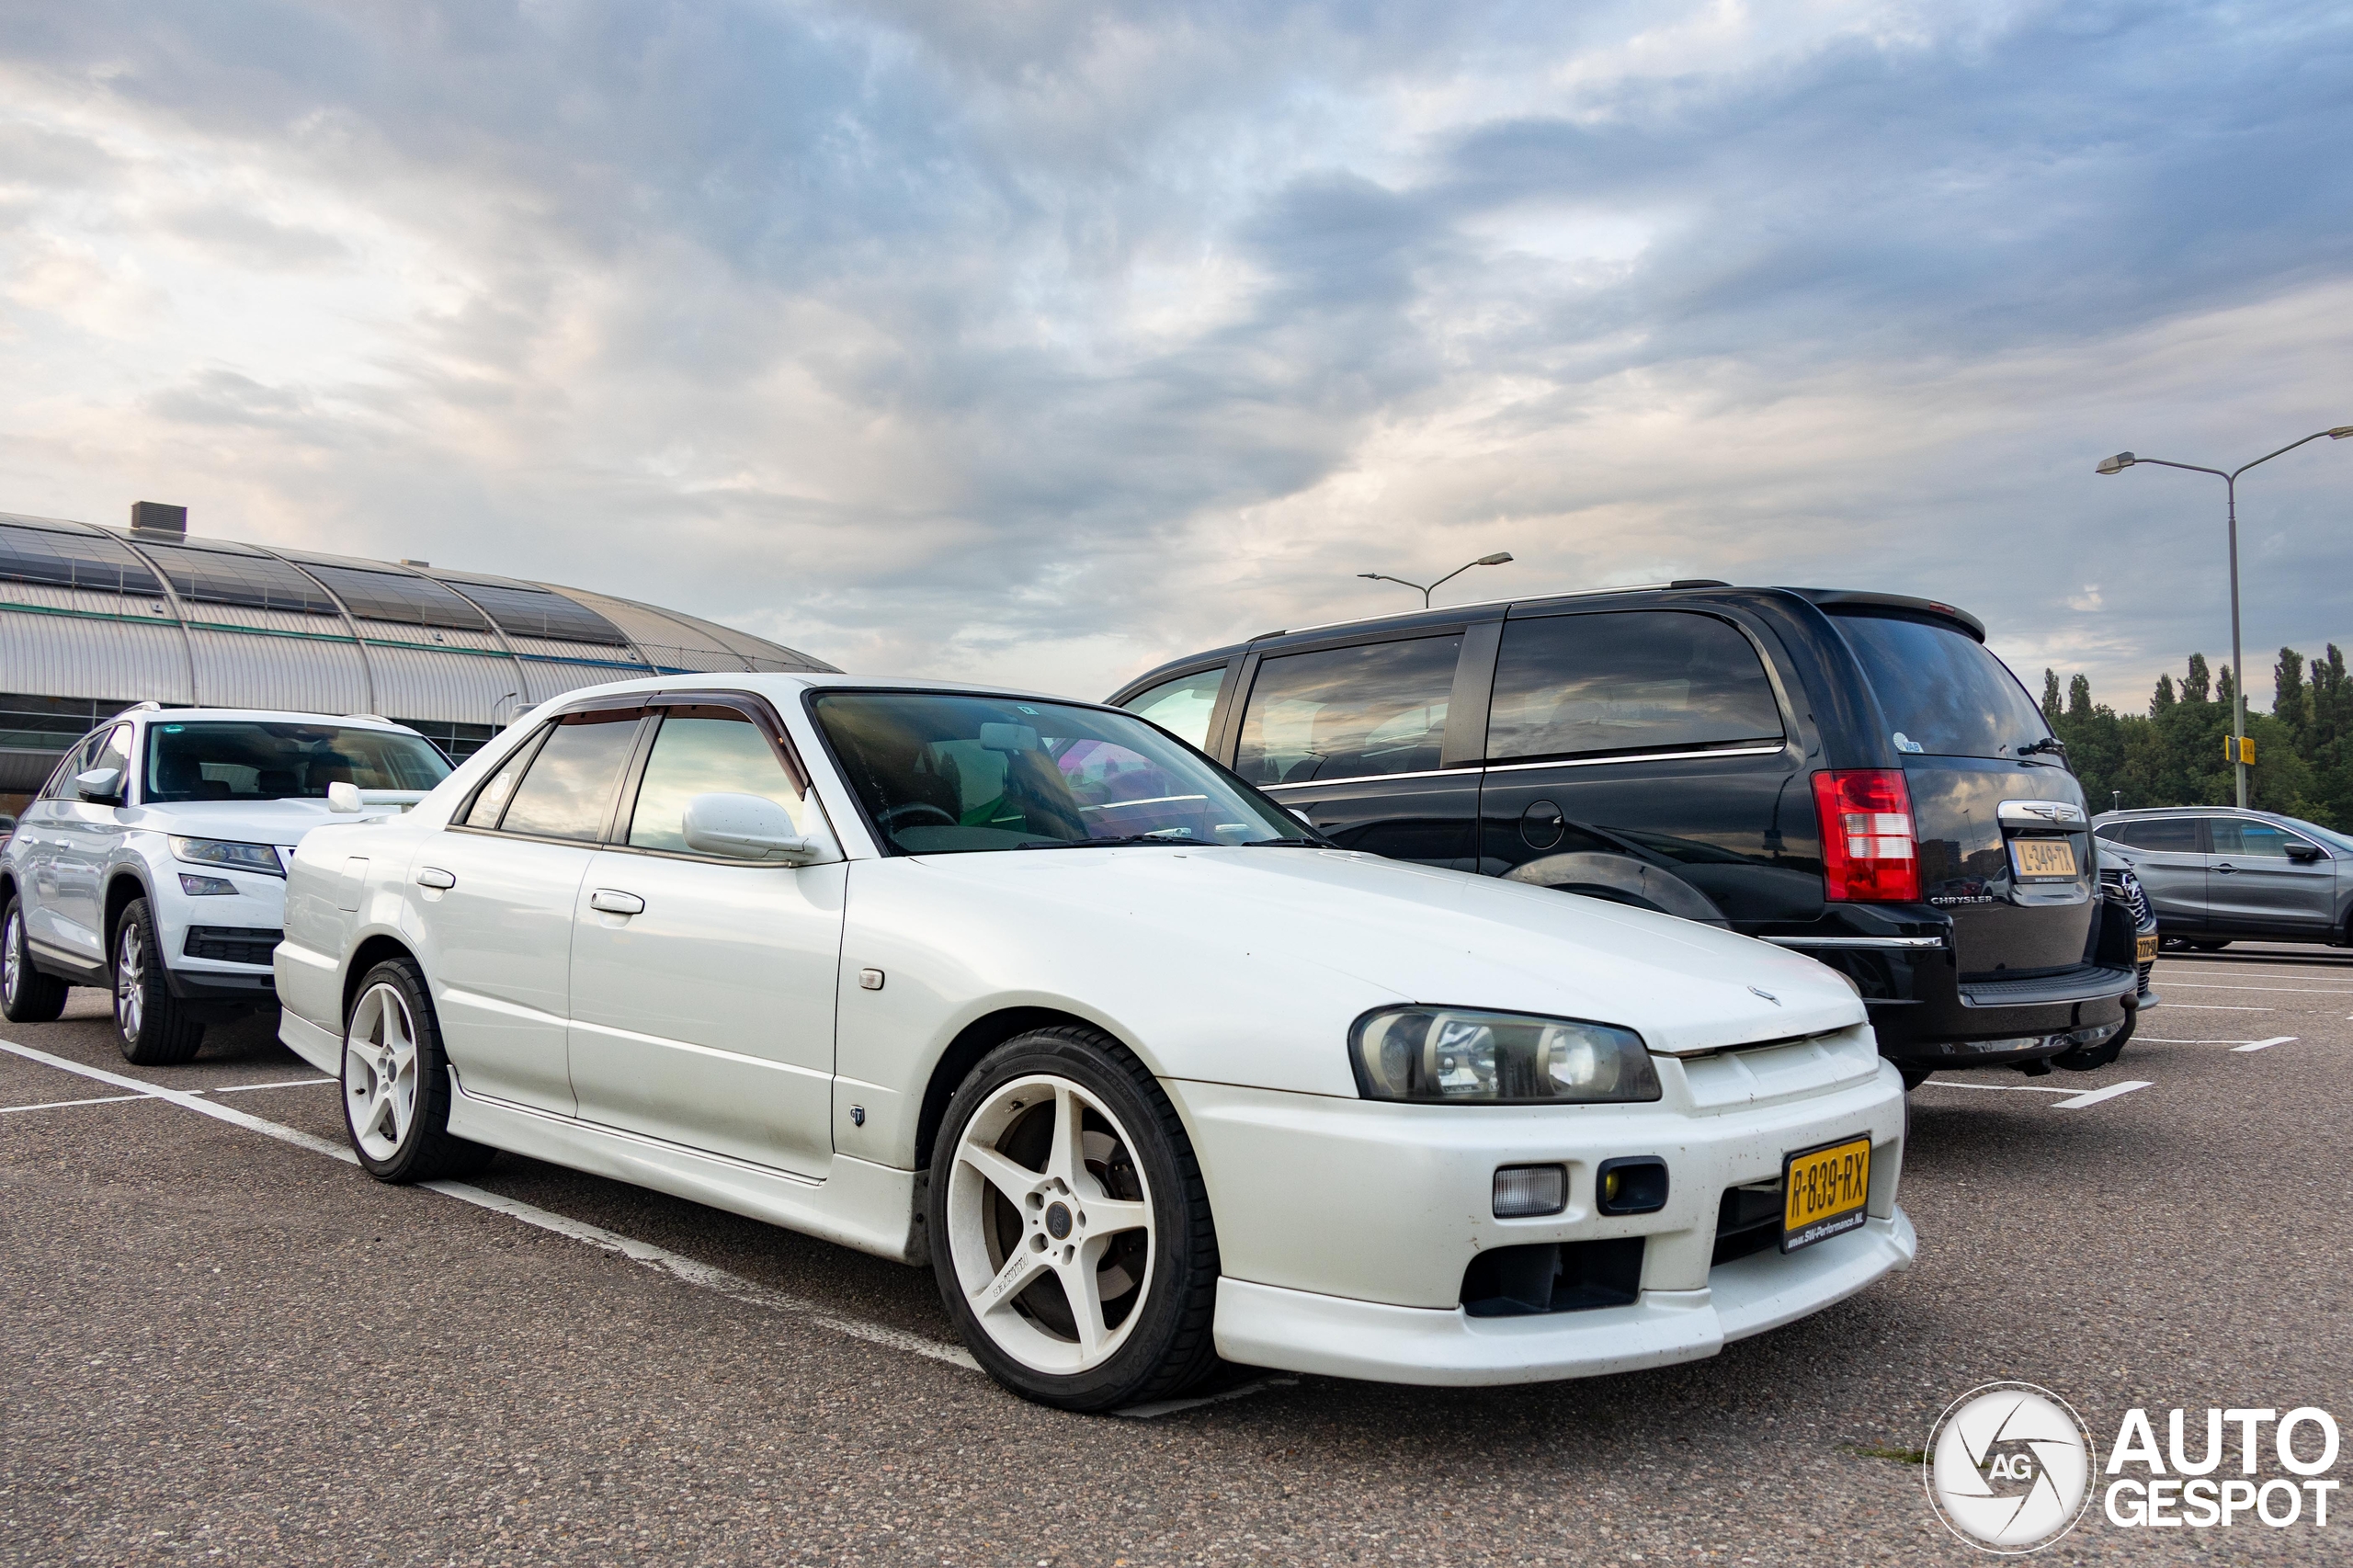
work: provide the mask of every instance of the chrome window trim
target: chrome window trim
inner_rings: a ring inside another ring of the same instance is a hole
[[[1788,937],[1768,936],[1757,938],[1768,943],[1787,948],[1866,949],[1941,949],[1946,946],[1945,938],[1938,937]]]
[[[1331,787],[1340,785],[1448,777],[1476,777],[1485,770],[1476,766],[1406,772],[1355,776],[1251,786],[1262,791],[1284,790]]]
[[[1513,771],[1552,767],[1604,766],[1613,764],[1779,755],[1789,748],[1785,738],[1779,742],[1766,745],[1563,758],[1545,761],[1483,765],[1483,772]]]

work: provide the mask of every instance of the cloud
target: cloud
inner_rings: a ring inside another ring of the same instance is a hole
[[[2343,136],[2353,24],[2333,7],[2014,4],[1960,12],[1905,4],[1490,6],[620,4],[563,0],[330,10],[284,0],[224,0],[196,12],[93,3],[26,16],[0,60],[0,312],[11,351],[0,473],[14,508],[114,517],[131,488],[189,501],[198,528],[578,581],[744,625],[858,669],[975,675],[1093,695],[1160,659],[1273,627],[1395,608],[1359,571],[1436,574],[1496,548],[1519,560],[1457,580],[1466,597],[1688,574],[1888,587],[1968,604],[2031,680],[2052,660],[2122,704],[2222,624],[2211,495],[2089,465],[2120,446],[2240,458],[2335,421],[2349,321]],[[2353,633],[2339,491],[2322,449],[2258,472],[2245,506],[2249,636],[2307,644]]]

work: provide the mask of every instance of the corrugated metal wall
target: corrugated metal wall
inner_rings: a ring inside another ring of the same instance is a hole
[[[385,628],[380,623],[360,620],[359,627],[369,642],[364,650],[374,676],[376,711],[384,717],[469,723],[493,722],[494,710],[510,717],[523,708],[522,679],[517,664],[485,636],[445,631],[446,642],[438,647],[427,639],[398,634],[415,633],[415,628]],[[466,645],[492,644],[479,653],[457,651]]]
[[[48,696],[135,700],[191,701],[188,658],[178,624],[166,615],[154,615],[147,607],[164,608],[162,602],[42,585],[11,583],[0,585],[0,689]],[[78,611],[79,615],[37,613],[41,609]]]

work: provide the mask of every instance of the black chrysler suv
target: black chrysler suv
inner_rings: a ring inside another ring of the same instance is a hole
[[[1866,1002],[1882,1051],[1914,1085],[1941,1066],[2097,1067],[2115,1058],[2135,1000],[2136,920],[2120,896],[2102,892],[2082,790],[2036,705],[1984,643],[1983,623],[1951,606],[1882,594],[1688,582],[1416,612],[1263,636],[1162,665],[1111,698],[1202,749],[1343,846],[1616,901],[1721,926],[1803,952],[1848,976]]]

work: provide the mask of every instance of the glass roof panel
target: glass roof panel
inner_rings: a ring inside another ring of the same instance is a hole
[[[628,647],[628,640],[611,621],[585,607],[548,589],[483,582],[450,575],[448,580],[485,610],[504,631],[513,634],[619,647]]]
[[[0,579],[57,585],[153,597],[163,597],[163,588],[147,564],[114,538],[104,534],[66,532],[59,528],[0,525]]]
[[[341,598],[354,616],[411,625],[477,631],[490,630],[483,614],[461,596],[431,578],[413,574],[329,563],[304,556],[303,569],[324,582]]]
[[[340,614],[330,597],[319,585],[292,565],[256,552],[211,544],[167,544],[142,538],[138,542],[184,600],[330,616]]]

